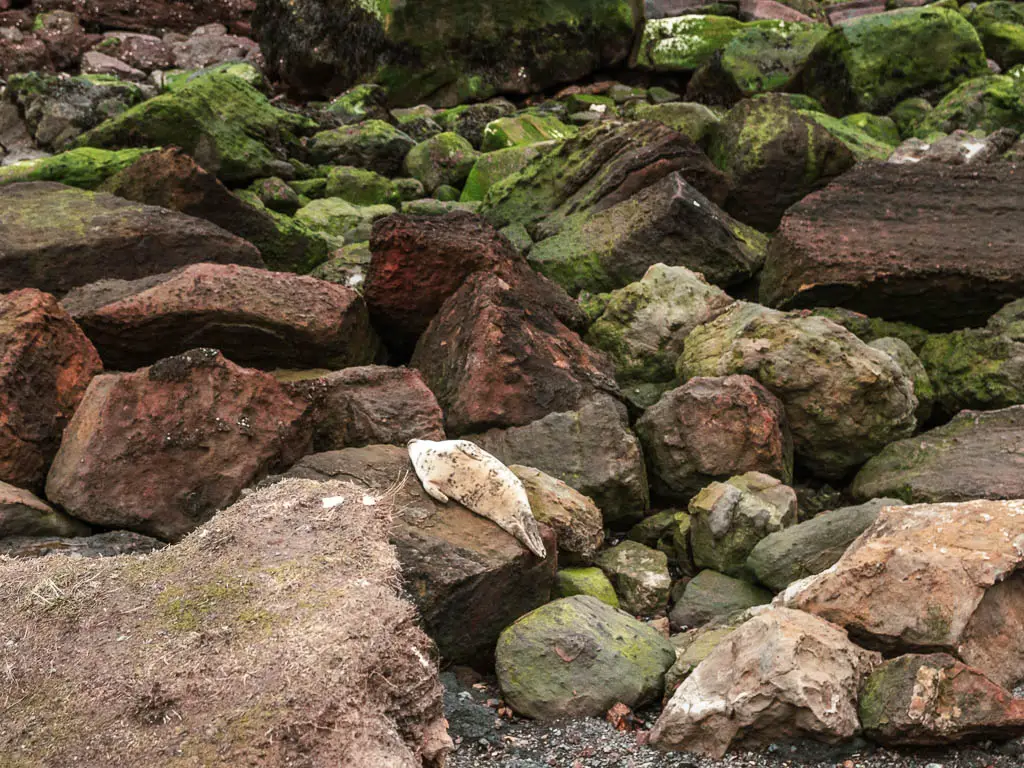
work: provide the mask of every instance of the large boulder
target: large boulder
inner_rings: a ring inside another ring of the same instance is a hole
[[[105,193],[84,191],[48,182],[33,182],[0,187],[0,292],[31,286],[61,296],[75,287],[110,278],[132,280],[200,262],[264,266],[259,252],[253,245],[206,221],[153,206],[139,205]]]
[[[963,168],[931,163],[911,165],[862,165],[789,209],[770,247],[761,280],[760,296],[763,303],[778,307],[841,306],[881,318],[906,321],[935,331],[982,324],[994,309],[1024,293],[1024,257],[1017,246],[1016,224],[1024,219],[1014,212],[1024,195],[1024,181],[1009,163]],[[959,203],[971,199],[969,210]]]
[[[102,369],[100,358],[90,341],[52,296],[33,289],[25,289],[0,295],[0,482],[37,489],[42,487],[49,465],[59,447],[61,436],[91,381]]]
[[[47,478],[46,497],[80,519],[106,527],[128,529],[176,541],[235,500],[244,488],[265,473],[290,465],[309,448],[310,431],[305,421],[308,405],[293,400],[269,374],[237,367],[215,350],[199,348],[132,373],[102,375],[94,378],[67,428]]]
[[[999,0],[980,4],[970,12],[968,19],[977,31],[987,55],[994,60],[1005,71],[1024,62],[1024,10],[1016,3]]]
[[[86,147],[16,162],[0,168],[0,186],[31,181],[51,181],[83,189],[93,190],[99,188],[110,177],[132,165],[143,156],[154,151],[145,149],[105,150]]]
[[[477,159],[480,155],[465,138],[451,132],[444,132],[419,143],[409,151],[404,160],[404,168],[409,175],[422,183],[426,191],[432,194],[443,185],[461,188],[465,182]]]
[[[495,663],[498,679],[504,698],[515,711],[529,717],[544,719],[602,715],[618,702],[634,707],[657,699],[662,690],[664,675],[675,659],[675,652],[670,643],[655,630],[591,596],[579,595],[556,600],[522,617],[503,632],[498,642]]]
[[[850,739],[859,729],[856,700],[863,679],[882,658],[876,653],[865,651],[850,641],[842,629],[810,614],[786,609],[771,609],[752,618],[722,640],[678,688],[651,731],[650,743],[663,750],[685,750],[719,758],[731,747],[762,747],[790,739],[809,738],[834,743]]]
[[[72,537],[88,535],[92,530],[88,525],[57,510],[27,490],[0,481],[0,540],[16,537]]]
[[[444,410],[447,429],[453,436],[496,427],[522,426],[552,413],[576,409],[584,399],[600,392],[618,392],[607,359],[587,346],[547,308],[525,300],[506,282],[492,273],[475,273],[443,305],[417,343],[410,365],[420,370]]]
[[[319,132],[310,139],[308,146],[310,158],[315,163],[361,168],[388,176],[398,175],[402,170],[406,156],[415,145],[415,140],[394,126],[381,120],[372,119],[356,124]]]
[[[975,131],[989,133],[1007,129],[1019,134],[1024,128],[1024,88],[1019,77],[1004,75],[986,75],[966,81],[947,95],[917,123],[913,134],[918,138],[929,139],[937,133],[952,133],[958,130]],[[994,153],[989,149],[989,156]],[[972,137],[976,143],[978,138]]]
[[[1017,471],[1020,461],[1020,449],[1016,447],[1024,437],[1024,405],[989,412],[963,411],[946,424],[911,438],[892,443],[864,465],[855,478],[850,490],[854,497],[865,500],[881,496],[894,496],[910,503],[950,502],[977,499],[1024,499],[1024,477]]]
[[[944,651],[977,668],[1001,686],[1013,687],[1024,679],[1024,645],[1019,632],[1024,623],[1024,552],[1019,545],[1024,538],[1024,501],[982,501],[885,507],[871,527],[856,540],[836,564],[823,573],[792,584],[777,600],[780,604],[812,613],[846,628],[865,645],[889,651],[910,652]]]
[[[437,644],[442,657],[453,664],[475,664],[485,669],[493,663],[493,652],[500,633],[517,618],[547,602],[554,582],[557,558],[555,537],[549,528],[541,526],[548,558],[538,559],[513,536],[455,501],[442,505],[425,492],[416,477],[405,447],[374,445],[306,456],[289,471],[287,476],[319,480],[336,479],[355,484],[363,492],[391,495],[396,512],[390,536],[402,567],[402,579],[428,633]]]
[[[430,104],[448,106],[501,93],[526,94],[581,78],[598,69],[619,64],[628,57],[639,15],[628,0],[531,0],[512,6],[499,0],[489,0],[467,6],[451,0],[397,4],[348,0],[302,0],[296,3],[283,0],[258,0],[253,22],[271,70],[295,92],[305,96],[333,95],[371,77],[388,88],[390,101],[397,105]]]
[[[694,377],[682,386],[665,393],[635,424],[649,465],[653,492],[659,497],[686,502],[710,482],[753,471],[771,475],[785,482],[792,481],[793,448],[782,405],[778,399],[751,377],[735,375],[720,378]]]
[[[163,766],[181,760],[215,768],[227,768],[254,762],[283,765],[313,753],[329,763],[363,767],[440,768],[452,746],[446,732],[434,645],[417,626],[414,608],[401,593],[399,565],[386,537],[394,507],[386,495],[375,495],[367,505],[349,484],[291,480],[247,496],[180,544],[144,556],[125,555],[97,560],[54,556],[35,561],[0,560],[0,602],[5,614],[5,659],[18,671],[8,692],[59,690],[62,696],[15,695],[6,707],[0,750],[34,764],[66,760],[85,767],[106,764]],[[40,584],[61,585],[55,602],[30,597]]]
[[[197,264],[175,272],[131,281],[103,281],[73,290],[62,303],[97,348],[106,367],[129,371],[194,348],[213,347],[237,363],[267,368],[310,367],[337,368],[369,364],[378,356],[379,345],[362,298],[352,289],[313,278],[234,265]]]
[[[839,479],[893,441],[910,435],[916,426],[915,411],[918,405],[911,380],[889,355],[869,347],[850,332],[825,318],[796,313],[787,314],[749,303],[739,302],[712,322],[700,326],[688,336],[676,370],[682,378],[744,374],[752,376],[782,401],[792,435],[797,461],[824,478]]]
[[[550,414],[526,426],[492,430],[467,437],[507,464],[527,464],[563,481],[595,502],[601,511],[605,523],[616,529],[627,528],[644,517],[650,503],[643,456],[639,442],[631,431],[625,406],[610,396],[601,394],[581,404],[578,410]]]
[[[850,19],[834,29],[814,50],[802,75],[805,92],[821,101],[831,113],[840,115],[858,112],[885,113],[906,98],[917,96],[933,98],[943,95],[964,79],[987,72],[985,53],[973,27],[957,10],[939,7],[924,8],[908,8]]]

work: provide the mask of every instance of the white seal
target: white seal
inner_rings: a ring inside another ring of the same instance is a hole
[[[477,514],[491,520],[504,530],[513,535],[538,557],[546,557],[546,551],[523,484],[504,464],[472,442],[461,440],[434,441],[413,439],[408,444],[408,452],[417,476],[426,492],[442,504],[454,499]]]

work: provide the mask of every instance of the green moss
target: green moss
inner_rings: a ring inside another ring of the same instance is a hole
[[[482,201],[490,187],[524,168],[541,153],[541,148],[535,145],[519,145],[481,155],[476,160],[465,182],[461,197],[462,202]]]
[[[1006,70],[1016,65],[1024,63],[1024,10],[1019,3],[997,0],[979,5],[969,13],[968,18],[972,25],[976,28],[987,55],[998,63],[1002,69]]]
[[[945,334],[935,334],[929,337],[919,354],[935,390],[936,399],[946,413],[952,414],[966,408],[985,410],[1002,408],[1024,402],[1024,382],[1019,373],[1024,361],[1024,346],[1014,342],[1007,336],[980,329],[969,329]]]
[[[721,120],[720,115],[705,105],[691,102],[670,102],[654,105],[636,101],[630,107],[627,114],[630,118],[638,120],[650,120],[661,123],[692,139],[694,142],[701,143],[708,137]]]
[[[657,71],[694,71],[708,61],[744,29],[743,23],[727,16],[693,16],[647,20],[636,56],[636,66]]]
[[[615,608],[619,608],[619,600],[611,583],[600,568],[592,567],[563,569],[558,571],[555,592],[558,597],[570,597],[574,595],[590,595]]]
[[[948,95],[921,120],[915,131],[916,137],[924,139],[935,132],[948,133],[961,128],[968,131],[980,130],[987,133],[1006,127],[1020,131],[1024,130],[1024,80],[1002,75],[991,75],[977,78],[964,83]]]
[[[398,201],[390,179],[371,171],[348,166],[332,167],[324,185],[323,196],[340,198],[355,205],[391,204]]]
[[[901,139],[899,130],[893,118],[873,115],[869,113],[857,113],[842,118],[842,122],[851,127],[866,134],[876,140],[891,147],[899,145]]]
[[[730,85],[734,85],[739,96],[744,97],[756,94],[781,90],[791,87],[813,49],[829,33],[825,25],[780,21],[759,21],[749,24],[726,44],[720,57],[714,65],[728,76]]]
[[[481,149],[484,153],[515,146],[532,144],[552,140],[562,140],[576,135],[577,129],[564,123],[556,117],[531,114],[525,114],[515,117],[500,118],[488,124],[484,130]]]
[[[91,148],[80,148],[44,158],[24,162],[0,168],[0,186],[20,181],[51,181],[89,190],[96,189],[108,178],[134,163],[141,155],[154,150],[146,149],[133,149],[117,151],[110,151]]]
[[[854,154],[858,161],[874,160],[883,161],[892,153],[893,145],[878,139],[845,120],[840,120],[820,112],[802,112],[800,114],[820,125],[841,142]]]
[[[164,589],[155,599],[157,611],[167,629],[183,633],[199,631],[217,626],[249,623],[248,619],[252,617],[254,609],[250,602],[253,592],[252,586],[239,577],[218,579],[207,584],[184,587],[171,586]],[[269,613],[265,620],[269,622]]]
[[[933,108],[930,102],[920,97],[912,97],[901,102],[893,108],[889,115],[896,125],[900,137],[904,139],[913,136],[915,130]]]
[[[461,186],[478,158],[479,154],[466,139],[454,133],[444,132],[418,144],[409,151],[405,158],[405,169],[408,174],[422,183],[428,192],[432,192],[442,185]]]

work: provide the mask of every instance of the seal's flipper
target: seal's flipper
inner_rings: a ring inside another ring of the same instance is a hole
[[[447,504],[450,500],[448,496],[444,494],[438,486],[429,480],[421,480],[421,483],[424,489],[429,496],[443,504]]]

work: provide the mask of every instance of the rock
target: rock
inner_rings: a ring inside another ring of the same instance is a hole
[[[580,595],[557,600],[522,617],[503,632],[497,646],[495,666],[503,697],[515,711],[526,716],[541,719],[565,717],[601,716],[613,705],[620,702],[634,708],[660,696],[664,674],[676,657],[672,646],[655,630],[590,596]]]
[[[927,372],[922,362],[905,341],[894,337],[884,337],[868,343],[870,347],[884,352],[889,355],[912,380],[915,396],[918,400],[918,407],[915,414],[918,424],[927,423],[930,419],[935,398],[935,392]]]
[[[1015,3],[998,0],[980,4],[970,12],[968,19],[975,28],[987,55],[996,61],[1003,70],[1008,70],[1017,65],[1024,63],[1024,13]]]
[[[244,186],[257,178],[284,174],[290,167],[284,162],[286,148],[296,142],[295,135],[312,128],[312,121],[273,106],[262,93],[239,78],[227,74],[213,73],[192,80],[177,90],[150,99],[80,136],[75,145],[103,148],[117,148],[125,146],[178,146],[194,158],[196,162],[226,183]]]
[[[1012,687],[1024,679],[1024,647],[1013,629],[1024,625],[1024,579],[1014,573],[1024,561],[1019,542],[1024,534],[1024,502],[1020,501],[982,501],[885,507],[872,526],[852,544],[840,560],[827,571],[791,585],[776,602],[815,614],[846,628],[866,646],[897,652],[949,652],[978,669],[1000,685]]]
[[[380,120],[368,120],[358,124],[321,132],[313,136],[309,143],[310,156],[313,162],[352,166],[369,170],[388,176],[398,175],[402,168],[406,155],[416,145],[412,139],[394,127]]]
[[[171,48],[175,67],[186,70],[196,70],[231,61],[246,60],[260,62],[259,47],[254,41],[246,37],[226,34],[197,34],[193,33],[188,39],[172,43]]]
[[[428,102],[435,106],[450,106],[503,93],[525,95],[586,77],[591,72],[622,63],[627,58],[640,15],[624,0],[563,0],[554,5],[534,0],[511,8],[493,0],[467,7],[449,1],[427,5],[370,6],[347,0],[327,6],[323,0],[302,0],[296,5],[278,0],[261,0],[252,21],[273,74],[298,94],[308,97],[330,95],[369,78],[386,86],[393,105],[405,106]]]
[[[78,558],[113,557],[119,555],[145,554],[167,546],[166,542],[139,534],[126,531],[113,531],[92,535],[78,535],[72,538],[45,536],[16,537],[0,538],[0,554],[12,558],[37,558],[55,554]]]
[[[64,430],[82,398],[91,379],[102,371],[100,359],[90,341],[52,296],[33,289],[24,289],[0,295],[0,482],[35,489],[41,488],[51,461],[56,453]]]
[[[709,61],[746,27],[743,23],[726,16],[700,14],[651,19],[645,24],[639,44],[633,55],[633,65],[639,68],[661,72],[691,72]]]
[[[562,481],[534,468],[520,465],[512,465],[508,468],[519,478],[526,490],[532,512],[537,521],[551,527],[557,535],[560,562],[577,563],[590,563],[605,540],[601,512],[593,501]]]
[[[258,196],[262,204],[270,210],[288,215],[294,214],[301,205],[298,194],[285,182],[281,179],[276,177],[271,177],[264,179],[259,179],[251,185],[250,190]]]
[[[706,487],[690,501],[688,510],[692,520],[690,539],[694,561],[698,568],[709,568],[733,577],[753,581],[753,575],[746,561],[756,544],[770,534],[797,524],[797,499],[794,490],[776,479],[757,472],[747,472],[724,483],[716,482]]]
[[[856,506],[845,507],[820,513],[810,519],[788,528],[770,534],[756,543],[747,560],[747,567],[759,582],[776,592],[784,590],[791,583],[822,572],[836,563],[854,540],[873,524],[882,508],[889,506],[902,506],[905,502],[890,498],[878,498]]]
[[[591,325],[586,337],[588,343],[608,353],[616,369],[616,377],[621,381],[671,381],[674,376],[674,364],[682,352],[684,339],[697,325],[714,319],[734,301],[723,291],[708,284],[702,275],[684,267],[655,264],[648,269],[640,280],[611,293],[599,318]]]
[[[688,513],[670,509],[647,516],[631,528],[627,534],[627,538],[663,552],[669,557],[670,562],[685,574],[693,574],[692,558],[689,540],[689,534],[692,522]]]
[[[386,177],[371,171],[345,166],[336,166],[329,169],[323,196],[341,198],[354,205],[365,206],[384,204],[396,202],[397,196],[391,181]]]
[[[974,28],[955,10],[938,7],[908,8],[852,19],[837,27],[815,48],[802,75],[805,93],[820,100],[832,114],[847,114],[855,112],[884,113],[906,98],[920,96],[931,99],[942,96],[964,79],[986,73],[985,54]],[[894,77],[891,73],[898,68],[902,76]]]
[[[622,609],[634,615],[650,616],[664,610],[668,602],[671,579],[668,571],[667,556],[663,553],[633,541],[627,540],[597,555],[594,563],[603,570],[615,587]]]
[[[890,116],[880,116],[869,113],[856,113],[842,118],[842,122],[869,135],[873,138],[895,148],[900,144],[900,133],[895,121]]]
[[[1024,106],[1020,103],[1024,93],[1024,88],[1019,77],[987,74],[965,82],[942,99],[918,124],[914,133],[919,138],[927,138],[938,132],[949,133],[957,129],[989,133],[1004,128],[1010,128],[1020,133],[1024,128]]]
[[[1020,441],[1024,435],[1024,405],[989,412],[963,411],[946,424],[911,438],[892,443],[864,465],[853,481],[851,492],[857,499],[868,499],[880,496],[894,496],[910,503],[929,503],[963,501],[974,499],[1024,499],[1024,484],[1017,469],[1021,461]]]
[[[0,541],[9,537],[71,537],[88,535],[91,530],[88,525],[54,509],[48,504],[27,490],[0,481]],[[1,549],[0,554],[5,554]]]
[[[663,395],[635,424],[649,464],[653,492],[660,497],[685,502],[710,482],[753,471],[771,475],[787,483],[792,481],[792,443],[782,405],[776,397],[750,377],[736,375],[719,378],[697,377]]]
[[[673,607],[669,615],[673,625],[680,627],[699,627],[719,618],[726,618],[732,614],[755,606],[769,604],[772,599],[772,593],[739,579],[735,579],[712,570],[702,570],[688,582],[682,595]]]
[[[53,66],[50,60],[48,51],[43,41],[33,34],[26,34],[15,27],[6,27],[0,27],[0,76],[6,76],[20,72],[39,70],[51,70]]]
[[[889,159],[889,163],[908,164],[919,162],[936,162],[951,165],[962,165],[983,164],[996,161],[1005,154],[1017,140],[1018,132],[1010,128],[1001,128],[984,138],[980,138],[962,129],[955,130],[950,134],[929,143],[917,138],[910,138],[901,144]]]
[[[665,691],[663,699],[663,706],[669,702],[679,686],[716,647],[737,628],[731,624],[723,625],[714,623],[673,636],[670,640],[676,649],[676,660],[665,676]],[[736,622],[743,623],[737,617]],[[745,613],[738,616],[745,618]]]
[[[89,51],[84,54],[81,63],[82,74],[86,74],[112,76],[118,79],[127,81],[144,82],[147,77],[146,73],[132,67],[118,59],[96,51]]]
[[[668,102],[660,104],[651,104],[641,101],[632,101],[624,109],[624,113],[637,120],[647,120],[661,123],[701,145],[709,138],[713,130],[721,121],[721,115],[703,104],[690,102]]]
[[[419,612],[422,623],[446,661],[457,664],[472,664],[487,668],[493,663],[494,646],[502,630],[520,616],[548,602],[556,570],[556,540],[549,528],[541,527],[549,556],[543,560],[535,557],[515,537],[454,501],[444,506],[428,496],[415,477],[405,446],[368,446],[306,456],[287,473],[291,477],[344,480],[374,494],[393,493],[396,513],[390,536],[402,568],[402,579]]]
[[[437,123],[444,130],[456,133],[469,141],[475,149],[480,149],[483,141],[483,135],[487,125],[500,118],[515,114],[516,106],[503,98],[495,98],[483,103],[471,104],[463,104],[444,111],[435,116]]]
[[[989,680],[980,672],[959,662],[948,654],[906,655],[883,663],[865,681],[859,703],[860,718],[867,736],[875,741],[892,746],[949,744],[981,738],[1007,739],[1024,733],[1024,701],[1014,699],[1011,693]]]
[[[480,148],[482,152],[489,153],[512,147],[532,145],[541,142],[565,140],[578,134],[577,129],[564,123],[555,116],[525,113],[520,115],[502,117],[487,124],[483,131]]]
[[[907,323],[887,321],[879,318],[872,318],[848,309],[819,307],[812,310],[812,314],[826,318],[849,330],[864,342],[869,344],[879,339],[891,337],[903,340],[916,354],[920,354],[922,347],[932,335],[922,329]]]
[[[496,427],[522,426],[552,413],[573,410],[592,394],[617,391],[607,360],[589,348],[545,307],[526,301],[506,282],[495,274],[479,273],[470,276],[459,290],[447,299],[417,343],[410,365],[420,370],[445,412],[446,429],[454,436]],[[486,367],[476,364],[482,358],[490,361]]]
[[[858,731],[857,696],[862,681],[880,660],[880,655],[857,648],[840,628],[812,615],[785,609],[772,609],[755,616],[725,638],[678,688],[651,731],[650,743],[661,750],[682,749],[720,759],[730,747],[761,747],[791,739],[808,738],[833,743],[849,739]]]
[[[586,595],[591,596],[614,608],[619,609],[619,600],[611,582],[601,569],[596,567],[563,568],[557,572],[557,581],[554,592],[556,597],[571,597],[577,595]]]
[[[542,142],[543,143],[514,146],[480,155],[475,161],[466,179],[460,198],[461,202],[483,201],[488,190],[498,182],[524,169],[546,149],[553,147],[554,143]]]
[[[247,24],[247,19],[255,4],[252,0],[212,0],[200,6],[186,0],[134,0],[129,4],[116,0],[33,0],[32,5],[38,11],[50,11],[60,9],[74,12],[83,23],[93,28],[159,33],[170,31],[188,33],[205,24],[220,22],[238,27]]]
[[[63,305],[95,344],[107,367],[129,371],[197,347],[213,347],[237,363],[267,368],[284,367],[343,367],[373,363],[381,347],[371,327],[364,302],[353,290],[312,278],[233,265],[198,264],[170,273],[129,281],[104,281],[75,289],[64,300]]]
[[[842,174],[855,164],[855,156],[844,144],[810,116],[788,106],[784,96],[744,100],[731,109],[715,131],[709,154],[716,165],[731,176],[733,185],[724,206],[727,212],[747,224],[768,231],[775,229],[789,207]]]
[[[594,501],[601,511],[605,524],[618,528],[627,527],[645,517],[649,499],[643,459],[639,442],[630,430],[625,406],[608,395],[599,395],[581,404],[578,410],[550,414],[526,426],[492,430],[467,437],[508,465],[526,463],[562,481]]]
[[[68,426],[46,481],[47,498],[78,518],[97,525],[127,529],[175,541],[234,501],[245,487],[263,475],[297,460],[309,446],[309,427],[303,422],[308,407],[292,400],[272,376],[238,367],[213,350],[200,348],[132,373],[102,375],[94,379]]]
[[[926,99],[919,97],[912,97],[901,101],[887,114],[895,123],[902,138],[912,137],[917,126],[933,108],[932,104]]]
[[[57,10],[38,14],[33,18],[32,31],[45,44],[50,61],[55,69],[60,70],[74,69],[86,51],[96,40],[96,36],[87,34],[83,28],[77,15],[66,11]]]
[[[364,242],[369,239],[374,221],[397,213],[396,209],[389,205],[355,206],[340,198],[327,198],[310,201],[296,212],[295,220],[304,227],[317,233],[334,247],[342,247],[343,243]]]
[[[827,114],[817,106],[815,101],[815,109],[799,108],[804,117],[811,120],[827,130],[833,137],[845,145],[859,163],[886,161],[893,153],[894,145],[884,138],[878,138],[873,131],[864,130],[856,119],[866,113],[859,113],[840,119]],[[809,97],[802,97],[811,101]]]
[[[69,696],[59,702],[19,697],[7,711],[0,749],[21,751],[30,761],[46,761],[55,749],[80,766],[95,763],[97,753],[123,764],[165,765],[168,754],[199,755],[208,766],[222,768],[247,762],[258,752],[278,764],[307,749],[335,764],[347,760],[354,766],[442,766],[451,747],[444,725],[435,647],[417,626],[414,608],[402,594],[397,577],[400,567],[386,538],[392,507],[385,496],[366,506],[348,484],[291,480],[249,495],[182,543],[142,557],[126,556],[101,560],[71,560],[60,557],[2,563],[0,602],[10,615],[5,627],[14,633],[4,650],[33,691],[58,681]],[[59,604],[82,619],[72,622],[41,600],[23,604],[25,590],[40,581],[75,588]],[[265,742],[267,730],[284,723],[315,721],[327,730],[300,726],[299,746]],[[344,659],[346,674],[325,684],[324,659]],[[126,713],[116,733],[97,725],[112,710]],[[387,665],[389,685],[371,685],[382,666]],[[57,655],[44,661],[40,648],[51,648]],[[21,737],[30,722],[33,738]]]
[[[796,460],[824,479],[839,479],[891,442],[910,435],[916,424],[914,413],[918,405],[911,380],[888,355],[867,346],[849,331],[824,318],[793,313],[786,314],[740,301],[716,320],[698,327],[688,336],[676,370],[683,380],[696,376],[751,375],[782,401],[793,440]]]
[[[117,151],[102,150],[91,148],[81,148],[49,156],[44,156],[14,163],[5,167],[0,167],[0,186],[30,181],[51,181],[87,190],[98,189],[110,177],[130,166],[150,151],[129,149]]]
[[[133,68],[147,72],[170,69],[173,65],[173,57],[170,46],[157,36],[123,31],[106,32],[103,40],[93,49],[116,58]]]

